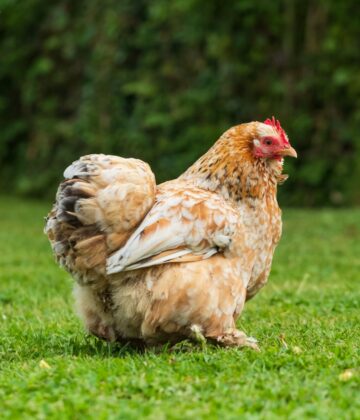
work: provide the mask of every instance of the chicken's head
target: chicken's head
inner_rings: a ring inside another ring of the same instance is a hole
[[[255,158],[261,158],[281,160],[285,156],[297,157],[297,154],[295,150],[290,144],[289,140],[285,132],[282,128],[279,121],[272,117],[272,119],[268,119],[263,123],[256,123],[256,134],[252,141],[252,150]]]

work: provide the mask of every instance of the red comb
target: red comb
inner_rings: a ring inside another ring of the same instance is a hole
[[[277,121],[273,115],[272,119],[269,119],[269,118],[264,121],[264,124],[272,126],[277,131],[280,136],[282,141],[286,144],[290,144],[288,140],[285,132],[281,126],[280,122],[278,120]]]

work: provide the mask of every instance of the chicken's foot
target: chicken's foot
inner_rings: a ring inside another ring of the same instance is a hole
[[[249,337],[243,332],[236,329],[230,329],[223,334],[215,337],[216,342],[220,345],[226,347],[249,347],[256,351],[261,351],[257,344],[257,340],[253,337]]]

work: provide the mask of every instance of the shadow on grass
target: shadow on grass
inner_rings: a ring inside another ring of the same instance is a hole
[[[108,358],[124,358],[128,356],[144,356],[149,354],[159,355],[165,353],[180,353],[203,350],[201,346],[188,340],[185,340],[173,345],[169,343],[156,346],[146,346],[141,340],[137,340],[109,343],[91,335],[69,334],[50,333],[39,330],[37,331],[27,331],[12,337],[1,337],[0,342],[1,351],[0,358],[0,362],[9,362],[25,360],[63,356],[70,357],[90,357],[103,359]],[[207,344],[208,347],[213,347],[211,344]]]

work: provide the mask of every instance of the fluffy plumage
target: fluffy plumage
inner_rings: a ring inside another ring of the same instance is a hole
[[[276,200],[277,184],[285,179],[282,173],[283,155],[297,156],[280,124],[275,119],[236,126],[226,131],[210,150],[177,179],[156,186],[155,178],[148,165],[139,160],[100,155],[85,156],[66,169],[45,229],[58,262],[73,275],[77,282],[75,293],[78,310],[90,332],[107,340],[126,339],[139,339],[148,343],[175,342],[186,337],[197,339],[201,336],[225,345],[258,347],[253,341],[236,329],[235,322],[242,310],[246,299],[252,298],[267,281],[275,248],[281,234],[281,213]]]

